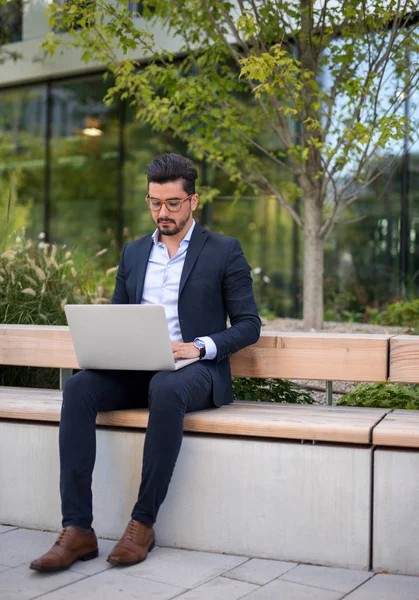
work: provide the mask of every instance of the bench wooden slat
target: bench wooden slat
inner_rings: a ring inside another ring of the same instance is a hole
[[[388,415],[374,430],[373,435],[373,443],[382,446],[389,446],[419,448],[419,411],[400,410],[396,410]]]
[[[391,336],[383,335],[348,334],[292,333],[274,333],[264,332],[258,343],[231,356],[232,374],[238,377],[266,377],[300,379],[361,381],[386,381],[387,375],[388,341]],[[68,327],[0,325],[0,364],[63,368],[79,368]]]
[[[357,381],[385,381],[387,377],[387,357],[389,336],[374,335],[318,334],[303,333],[270,334],[266,333],[257,344],[244,349],[231,357],[232,372],[235,377],[265,377],[299,379]],[[276,346],[263,344],[265,335],[276,337]]]
[[[390,367],[389,380],[393,382],[398,382],[419,383],[419,336],[413,336],[405,335],[403,336],[396,336],[391,339],[390,344]]]
[[[345,409],[326,407],[307,407],[302,411],[300,406],[259,404],[253,406],[248,403],[236,403],[232,405],[186,415],[184,429],[188,432],[243,436],[313,440],[346,443],[366,444],[370,443],[372,429],[388,411],[379,409]],[[60,417],[61,403],[61,392],[52,390],[32,390],[29,395],[23,387],[8,394],[8,388],[0,388],[0,418],[7,419],[58,422]],[[134,409],[99,413],[97,420],[97,425],[136,428],[144,429],[147,425],[148,411],[144,409]]]
[[[68,326],[43,326],[21,325],[0,325],[0,365],[11,365],[60,368],[78,368],[78,363],[75,354]]]

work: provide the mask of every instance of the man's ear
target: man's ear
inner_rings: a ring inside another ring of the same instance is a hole
[[[199,200],[199,196],[198,194],[194,194],[191,200],[191,205],[193,212],[197,208]]]

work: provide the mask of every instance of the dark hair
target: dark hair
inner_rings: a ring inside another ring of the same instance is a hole
[[[146,172],[148,184],[152,182],[161,184],[174,181],[181,179],[185,193],[189,195],[195,193],[195,181],[198,177],[198,173],[196,168],[191,160],[178,154],[172,153],[167,153],[155,158],[147,167]]]

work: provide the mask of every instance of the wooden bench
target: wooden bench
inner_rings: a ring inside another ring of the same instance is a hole
[[[371,567],[371,491],[373,480],[374,431],[389,417],[387,410],[237,402],[232,405],[189,415],[185,418],[185,439],[168,496],[159,516],[157,534],[160,545],[252,555],[269,558],[364,568]],[[61,402],[61,391],[0,387],[0,470],[5,484],[0,499],[0,521],[17,525],[53,529],[60,528],[57,436]],[[264,334],[257,344],[232,356],[233,376],[362,381],[386,381],[389,375],[391,337],[384,335],[309,334],[304,333]],[[98,414],[98,456],[94,474],[95,526],[101,535],[117,538],[124,527],[138,490],[143,441],[148,415],[145,409]],[[20,326],[0,326],[0,364],[62,368],[62,381],[78,366],[67,327]]]
[[[389,381],[398,382],[419,383],[419,344],[418,342],[419,336],[403,335],[390,338],[390,354],[389,377]]]
[[[258,343],[239,352],[231,358],[232,374],[237,377],[289,378],[360,381],[386,381],[388,366],[387,356],[389,336],[287,333],[262,335]],[[330,441],[344,443],[370,443],[373,427],[384,412],[361,410],[357,411],[313,406],[282,406],[278,412],[278,405],[267,403],[239,402],[216,411],[210,410],[186,416],[184,430],[188,432]],[[0,364],[61,368],[63,382],[78,366],[68,327],[26,326],[2,325],[0,329]],[[61,403],[61,392],[20,388],[6,388],[0,389],[0,418],[52,422],[59,422]],[[148,415],[146,410],[99,413],[97,424],[103,426],[146,428]]]

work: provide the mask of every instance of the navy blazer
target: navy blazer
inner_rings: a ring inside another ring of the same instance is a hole
[[[217,347],[217,358],[205,362],[211,373],[213,381],[213,403],[218,406],[232,402],[232,389],[229,356],[246,346],[256,343],[260,335],[261,323],[254,298],[250,268],[243,254],[240,244],[236,239],[211,232],[196,224],[190,240],[180,280],[178,304],[178,312],[181,332],[184,342],[190,342],[200,336],[211,336]],[[112,303],[117,304],[133,304],[141,302],[146,271],[153,242],[150,234],[125,245],[121,256]],[[231,327],[227,328],[226,323],[228,315]]]

